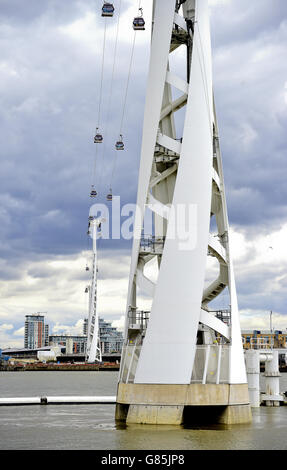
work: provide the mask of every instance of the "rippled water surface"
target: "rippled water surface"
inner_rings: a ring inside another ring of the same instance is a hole
[[[117,426],[114,419],[115,405],[90,405],[6,406],[0,407],[0,449],[75,449],[126,450],[142,449],[147,450],[215,450],[219,449],[226,450],[263,450],[287,449],[286,437],[287,433],[287,407],[253,409],[253,424],[234,426],[213,426],[197,428],[191,428],[180,426],[157,426],[139,425]],[[54,372],[0,372],[0,397],[75,395],[116,395],[118,372]],[[287,374],[281,378],[281,391],[287,390]],[[264,383],[262,378],[262,388]]]

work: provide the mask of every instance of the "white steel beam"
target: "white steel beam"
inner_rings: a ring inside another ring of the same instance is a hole
[[[92,363],[97,361],[100,362],[102,361],[102,357],[100,345],[99,318],[97,308],[97,274],[98,270],[97,255],[97,240],[101,235],[99,228],[103,220],[94,218],[89,222],[89,234],[91,235],[93,242],[93,249],[92,274],[91,285],[89,291],[89,313],[88,320],[87,343],[86,357],[88,362]]]

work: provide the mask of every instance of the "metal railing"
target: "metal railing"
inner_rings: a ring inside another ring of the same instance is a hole
[[[129,327],[133,325],[134,326],[138,326],[138,327],[141,331],[142,332],[146,331],[147,326],[149,319],[150,311],[142,311],[134,309],[130,309],[128,313],[128,321]]]
[[[217,318],[227,325],[230,326],[231,322],[231,313],[230,309],[221,309],[223,310],[218,310],[214,312],[216,317]]]
[[[192,375],[191,383],[214,384],[228,383],[229,363],[229,355],[230,347],[227,345],[218,344],[220,345],[199,345],[196,347],[196,351]]]
[[[120,377],[120,382],[125,383],[133,383],[134,381],[137,366],[140,355],[141,347],[136,344],[129,344],[131,345],[124,346],[122,350],[121,364]]]
[[[229,365],[229,345],[199,345],[196,347],[196,351],[193,370],[191,379],[191,383],[208,384],[219,384],[228,383]],[[125,383],[133,383],[135,376],[141,349],[140,345],[135,343],[123,346],[122,355],[120,377],[120,382]]]
[[[140,243],[140,251],[142,252],[153,253],[157,254],[162,252],[164,245],[165,241],[165,237],[147,236],[145,236],[141,238]]]

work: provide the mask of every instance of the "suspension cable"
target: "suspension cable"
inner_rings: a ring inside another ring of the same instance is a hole
[[[122,133],[123,123],[125,115],[126,106],[128,91],[129,84],[130,80],[132,63],[133,59],[135,44],[136,36],[136,32],[135,30],[133,40],[132,49],[129,67],[128,75],[125,93],[124,102],[121,120],[120,125],[120,130],[119,135],[123,134]]]
[[[101,74],[100,87],[100,91],[99,95],[100,95],[99,99],[98,116],[98,126],[96,127],[99,127],[101,115],[102,94],[103,78],[104,71],[105,53],[106,35],[106,30],[107,18],[105,18],[104,34],[103,47],[102,57]]]
[[[129,66],[126,86],[124,98],[123,107],[120,124],[120,128],[119,135],[122,135],[122,132],[125,115],[126,109],[127,99],[130,80],[134,53],[136,37],[136,31],[134,31],[134,35],[133,40]],[[117,152],[116,154],[113,163],[112,170],[110,186],[111,189],[114,176],[115,169],[117,157],[116,159]],[[139,0],[138,7],[139,10],[141,4],[141,0]]]
[[[119,135],[123,134],[122,133],[123,124],[125,115],[127,99],[129,83],[130,82],[131,70],[134,52],[135,42],[136,36],[136,32],[135,30],[133,39],[132,50],[130,60],[128,75],[126,87],[125,92],[124,101],[121,119],[120,124],[120,128]],[[115,150],[116,153],[113,161],[111,179],[110,184],[110,188],[112,188],[112,186],[115,170],[118,150]]]
[[[201,36],[200,31],[200,29],[198,25],[198,21],[196,21],[195,24],[197,28],[199,41],[199,48],[196,40],[195,44],[197,48],[199,56],[199,60],[202,78],[206,104],[208,112],[208,118],[210,127],[210,131],[212,138],[213,136],[213,126],[211,121],[210,112],[211,111],[209,106],[210,102],[209,90],[208,86],[207,73],[206,66],[204,58],[204,54]]]
[[[104,25],[104,36],[103,43],[102,56],[101,71],[100,82],[99,99],[98,110],[97,123],[98,123],[96,127],[95,133],[96,135],[97,129],[98,128],[99,128],[101,120],[101,114],[102,98],[103,78],[104,74],[105,54],[106,36],[106,32],[107,18],[105,18]],[[91,186],[95,185],[98,154],[98,145],[100,144],[96,144],[95,155],[94,163],[93,167],[92,176],[92,181]]]
[[[119,3],[118,14],[115,43],[114,47],[113,58],[112,74],[110,87],[108,99],[107,114],[107,119],[106,121],[107,125],[107,129],[108,129],[110,122],[110,117],[111,101],[113,89],[114,76],[115,72],[116,57],[118,44],[119,28],[121,10],[121,6],[122,0]],[[99,185],[101,184],[103,171],[104,171],[104,167],[106,151],[106,139],[104,139],[103,156],[102,166],[102,170],[100,173],[100,178]]]

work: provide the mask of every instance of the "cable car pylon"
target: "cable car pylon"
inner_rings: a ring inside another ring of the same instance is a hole
[[[126,310],[124,339],[117,393],[116,419],[136,424],[181,424],[188,416],[192,418],[195,406],[203,422],[207,415],[224,424],[248,423],[252,420],[243,350],[231,251],[229,241],[229,228],[215,106],[213,97],[212,66],[208,0],[154,0],[149,74],[147,82],[134,232]],[[213,310],[211,302],[215,299],[220,300],[220,294],[226,288],[229,292],[230,308],[226,322]],[[218,262],[218,277],[205,288],[206,258],[210,253]],[[147,210],[153,213],[154,243],[152,247],[141,237]],[[169,57],[178,47],[185,50],[178,57],[182,62],[179,70],[186,70],[186,78],[182,79]],[[157,282],[149,276],[145,267],[153,259],[158,269]],[[182,127],[175,119],[175,113],[185,106],[185,113]],[[188,230],[182,220],[182,208],[191,213]],[[171,86],[179,90],[179,97],[173,101]],[[151,301],[150,311],[146,311],[143,299]]]
[[[93,262],[92,263],[92,273],[90,287],[85,289],[89,294],[89,301],[88,324],[87,339],[86,358],[87,362],[93,363],[102,361],[102,356],[100,344],[99,318],[97,306],[97,279],[98,267],[97,246],[97,242],[101,237],[101,223],[104,221],[100,218],[96,218],[90,215],[89,220],[88,234],[92,237],[93,242],[92,255]]]

